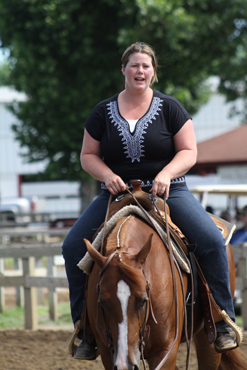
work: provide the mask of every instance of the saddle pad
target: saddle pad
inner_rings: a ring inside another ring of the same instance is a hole
[[[106,223],[105,232],[105,236],[109,234],[109,232],[113,229],[117,222],[119,218],[128,216],[132,214],[136,214],[143,219],[152,227],[152,225],[149,219],[141,209],[138,206],[130,205],[124,207],[111,217],[111,219]],[[171,239],[171,243],[174,256],[180,266],[185,272],[190,273],[190,265],[188,261],[181,251],[180,247]],[[78,262],[77,266],[87,274],[89,275],[91,271],[93,265],[93,261],[88,252],[87,252],[83,258]],[[100,249],[102,240],[103,229],[102,228],[91,245],[98,250]],[[152,216],[152,219],[162,236],[167,240],[167,236],[165,231],[156,220]]]

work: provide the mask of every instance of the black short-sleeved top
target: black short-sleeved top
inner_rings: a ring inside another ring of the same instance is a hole
[[[153,180],[158,173],[171,161],[175,154],[173,137],[191,117],[178,100],[170,96],[167,96],[153,89],[153,97],[149,108],[145,115],[138,120],[135,127],[135,130],[131,133],[128,122],[121,115],[118,108],[118,94],[101,102],[93,109],[86,122],[85,126],[89,134],[100,143],[102,157],[107,166],[127,183],[132,179],[139,179],[143,180],[143,186],[148,186],[152,185]],[[179,178],[172,180],[171,185],[176,186],[185,184],[185,176]],[[104,183],[101,188],[105,188]]]

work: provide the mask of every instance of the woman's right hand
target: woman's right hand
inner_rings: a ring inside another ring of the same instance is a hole
[[[110,193],[114,195],[119,194],[117,193],[122,192],[129,188],[118,175],[114,174],[113,174],[110,176],[106,177],[106,178],[104,181],[105,184]]]

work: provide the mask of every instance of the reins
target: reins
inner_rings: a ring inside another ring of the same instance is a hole
[[[105,237],[105,231],[106,223],[108,218],[109,212],[109,208],[112,201],[112,195],[111,193],[108,201],[108,202],[106,214],[104,223],[102,236],[101,247],[100,252],[103,256],[103,245]]]
[[[160,232],[148,211],[146,211],[130,190],[126,189],[130,195],[131,195],[135,202],[147,217],[154,230],[155,230],[164,244],[168,248],[173,284],[173,292],[175,299],[175,337],[173,343],[164,357],[154,370],[160,370],[161,368],[167,360],[178,338],[179,318],[178,289],[175,267],[176,265],[181,282],[183,299],[185,322],[185,335],[187,344],[188,352],[186,364],[186,370],[188,370],[189,366],[190,351],[192,339],[193,327],[193,306],[191,312],[191,338],[188,345],[187,318],[185,294],[181,270],[173,254],[170,237],[170,233],[167,214],[166,199],[164,202],[165,222],[164,223],[166,228],[167,242]],[[150,285],[146,277],[143,269],[143,273],[147,283],[147,292],[149,305],[147,304],[143,326],[140,330],[140,349],[142,362],[145,370],[144,351],[145,341],[144,341],[146,325],[148,318],[148,311],[150,310],[153,320],[157,324],[152,307],[150,293]],[[105,226],[109,213],[109,209],[112,199],[112,195],[110,195],[104,225],[101,246],[101,254],[103,254],[103,246],[105,235]],[[102,308],[102,314],[104,322],[106,335],[109,347],[113,350],[113,345],[110,333],[105,320]],[[114,251],[108,258],[106,262],[100,271],[100,278],[111,261],[116,254],[120,256],[119,252]],[[191,271],[192,293],[192,306],[194,301],[194,293],[193,288],[194,288],[192,272]],[[154,206],[162,221],[163,219],[153,200]],[[124,254],[129,252],[120,252]]]
[[[128,193],[132,196],[136,203],[139,207],[145,214],[148,218],[154,229],[168,249],[171,267],[173,282],[173,290],[175,298],[176,327],[175,330],[175,338],[168,352],[155,369],[155,370],[159,370],[163,366],[170,354],[175,344],[178,337],[178,323],[179,319],[178,310],[178,298],[177,281],[175,271],[175,264],[179,275],[181,283],[183,299],[184,308],[185,326],[185,334],[187,345],[188,352],[186,364],[186,370],[188,370],[190,357],[191,348],[193,332],[193,311],[194,293],[194,289],[193,276],[191,271],[192,299],[191,322],[191,334],[190,341],[188,340],[187,321],[187,314],[185,296],[184,286],[182,277],[181,270],[176,260],[173,255],[170,237],[170,233],[167,214],[166,200],[164,199],[165,224],[166,228],[167,238],[167,243],[161,234],[149,213],[144,209],[140,203],[136,198],[132,192],[127,189]],[[154,200],[153,203],[162,221],[163,219],[159,211],[158,207],[155,206]],[[186,255],[183,256],[187,259]]]
[[[176,318],[175,337],[173,343],[164,357],[155,369],[155,370],[159,370],[164,364],[169,356],[177,340],[178,336],[178,322],[179,318],[178,311],[178,300],[177,281],[175,271],[175,266],[176,260],[174,260],[171,244],[170,239],[170,234],[167,219],[167,215],[166,202],[164,199],[165,217],[166,221],[167,243],[166,241],[160,233],[153,220],[149,214],[142,206],[136,198],[133,193],[131,193],[127,188],[127,190],[131,196],[132,196],[136,203],[138,205],[148,218],[154,229],[158,234],[163,242],[168,248],[172,274],[173,282],[173,291],[175,299],[175,312]],[[176,264],[179,271],[180,271],[180,267]]]
[[[190,268],[191,288],[191,333],[190,340],[188,339],[187,320],[187,310],[186,308],[187,302],[185,299],[185,293],[183,281],[180,267],[176,264],[180,278],[181,283],[183,300],[184,308],[184,318],[185,336],[187,345],[187,349],[186,370],[190,369],[189,368],[189,364],[191,351],[191,347],[194,328],[194,316],[193,312],[194,296],[194,282],[193,273],[191,269]],[[169,248],[169,254],[171,260],[172,252],[170,237],[170,233],[167,214],[166,200],[164,198],[165,217],[165,221],[167,237]],[[155,207],[157,212],[159,215],[161,220],[163,220],[162,216],[159,211],[158,207]],[[183,253],[185,259],[188,261],[187,257],[182,249],[181,250],[182,254]],[[174,269],[174,260],[172,257],[172,269]],[[156,368],[155,370],[159,369],[160,364]]]

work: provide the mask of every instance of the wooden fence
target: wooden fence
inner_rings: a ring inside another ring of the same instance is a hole
[[[56,272],[55,256],[61,256],[62,237],[67,234],[68,229],[59,230],[39,229],[35,229],[31,230],[27,229],[2,229],[0,232],[1,239],[0,246],[0,312],[4,312],[5,303],[4,287],[16,287],[17,295],[17,300],[20,305],[21,298],[20,289],[23,286],[24,316],[25,328],[34,330],[37,329],[37,288],[48,288],[49,314],[51,320],[57,321],[57,295],[56,288],[68,288],[67,278],[55,276]],[[47,276],[35,276],[40,269],[36,268],[37,263],[43,256],[47,257]],[[4,258],[14,258],[16,270],[9,271],[4,270]],[[10,242],[6,245],[6,236],[8,241],[10,237]],[[60,239],[55,242],[52,239]]]
[[[241,315],[243,319],[243,326],[244,330],[247,330],[247,243],[240,243],[240,244],[232,246],[234,257],[238,262],[236,281],[236,289],[240,289],[242,296]]]
[[[1,287],[23,287],[24,289],[25,328],[35,330],[37,327],[37,301],[36,292],[37,288],[45,287],[49,289],[49,310],[51,319],[56,321],[56,288],[60,287],[64,288],[68,287],[67,278],[54,276],[55,267],[54,260],[54,256],[61,255],[61,249],[62,241],[56,242],[48,242],[52,236],[58,236],[66,235],[69,229],[59,230],[25,230],[6,230],[4,234],[1,230],[1,236],[8,235],[12,237],[23,237],[42,235],[43,240],[35,243],[18,243],[14,242],[6,245],[3,241],[0,245],[0,313],[4,306],[4,299]],[[243,243],[233,247],[234,257],[239,260],[238,271],[238,275],[236,279],[236,289],[242,290],[242,301],[241,313],[243,320],[243,327],[247,331],[247,270],[246,266],[247,252],[247,243]],[[16,261],[22,259],[22,273],[18,277],[14,273],[10,276],[4,276],[3,261],[6,258],[12,258]],[[47,276],[34,276],[35,270],[35,260],[42,258],[43,256],[47,256]]]

